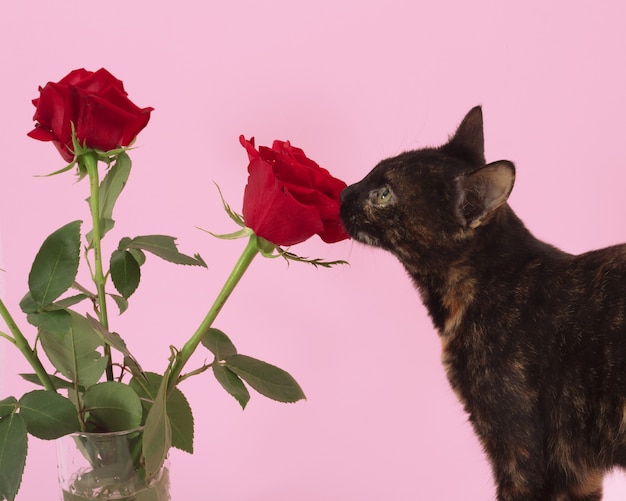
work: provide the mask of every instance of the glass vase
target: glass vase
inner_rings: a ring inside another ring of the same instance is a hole
[[[57,450],[58,472],[62,501],[109,500],[142,501],[170,501],[169,486],[169,465],[166,461],[160,471],[151,479],[146,479],[145,471],[141,464],[142,428],[120,432],[100,433],[74,433],[57,439]]]

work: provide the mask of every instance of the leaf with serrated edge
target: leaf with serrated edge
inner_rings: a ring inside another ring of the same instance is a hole
[[[142,371],[139,363],[129,351],[125,342],[118,333],[111,332],[104,328],[100,322],[88,314],[86,316],[88,321],[91,325],[96,333],[101,337],[102,341],[115,349],[124,355],[125,364],[132,364],[131,372],[136,373],[136,371]]]
[[[218,329],[210,328],[204,335],[201,340],[201,343],[214,354],[217,361],[223,360],[233,355],[237,354],[237,349],[225,333]]]
[[[133,255],[127,251],[122,251],[116,250],[111,254],[110,263],[110,274],[114,285],[118,292],[125,298],[129,298],[136,290],[140,282],[141,275],[140,266]]]
[[[25,422],[29,433],[37,438],[49,440],[58,438],[67,434],[81,430],[76,407],[68,399],[57,393],[44,390],[34,390],[22,396],[19,402],[21,415]]]
[[[11,396],[7,398],[0,401],[0,419],[1,419],[9,415],[17,409],[17,402],[16,398]]]
[[[133,256],[139,265],[141,266],[145,263],[146,259],[146,256],[144,252],[139,249],[130,248],[128,250]]]
[[[76,294],[72,296],[67,297],[52,304],[48,309],[66,309],[79,303],[86,299],[90,298],[88,295],[81,293],[80,294]]]
[[[27,430],[23,419],[19,414],[15,413],[1,420],[0,421],[0,499],[14,500],[21,483],[27,452]]]
[[[185,396],[178,388],[174,388],[167,400],[167,412],[171,426],[171,445],[179,449],[189,453],[193,453],[194,422],[191,408]],[[157,393],[162,381],[162,376],[158,374],[146,371],[145,375],[148,381],[141,381],[135,377],[129,383],[141,398],[145,409],[149,411],[156,397]]]
[[[233,372],[219,363],[215,362],[212,367],[215,378],[226,391],[237,400],[244,410],[250,398],[250,393],[239,377]]]
[[[59,335],[63,335],[68,331],[71,326],[71,317],[68,311],[64,310],[54,310],[52,311],[44,311],[37,313],[31,313],[27,315],[27,319],[30,324],[45,330]]]
[[[132,164],[129,156],[125,151],[121,151],[117,155],[115,164],[110,167],[106,175],[100,184],[99,191],[99,212],[100,224],[102,231],[101,238],[115,226],[112,217],[114,206],[120,194],[127,182],[130,172]],[[89,232],[86,236],[88,242],[91,244],[92,240],[92,232]]]
[[[122,431],[139,427],[142,419],[142,408],[140,399],[134,390],[125,384],[113,381],[107,381],[89,387],[83,395],[83,404],[89,411],[89,418],[97,427],[97,431]]]
[[[132,354],[130,353],[124,340],[117,333],[111,332],[104,328],[101,323],[90,315],[86,315],[87,320],[94,330],[100,337],[103,342],[114,348],[123,354],[132,358]]]
[[[24,313],[35,313],[39,311],[39,307],[36,302],[33,298],[31,293],[27,292],[20,302],[19,305],[21,309]]]
[[[73,221],[52,233],[43,243],[33,263],[28,279],[29,290],[33,299],[41,309],[51,303],[71,286],[77,273],[79,261],[80,245],[80,231],[81,221]]]
[[[225,366],[240,377],[254,389],[258,392],[267,397],[277,401],[291,403],[305,398],[303,391],[293,377],[283,370],[277,367],[245,355],[234,355],[225,360]]]
[[[113,208],[117,200],[128,180],[132,164],[130,157],[126,152],[120,152],[117,155],[115,164],[111,167],[101,183],[100,188],[100,217],[103,219],[112,219]]]
[[[150,480],[159,471],[167,456],[171,443],[171,432],[170,421],[167,414],[167,389],[169,377],[169,370],[165,373],[153,404],[147,416],[144,427],[143,454],[145,464],[147,480]]]
[[[75,387],[74,383],[70,381],[60,378],[54,375],[48,375],[52,381],[56,389],[74,389]],[[33,373],[29,373],[25,374],[23,373],[18,375],[25,380],[36,385],[43,386],[37,374]],[[79,385],[79,390],[84,391],[83,387]]]
[[[103,345],[101,338],[86,318],[74,312],[70,311],[72,318],[72,327],[62,336],[40,329],[40,338],[42,346],[52,364],[66,378],[76,382],[83,386],[88,387],[96,383],[105,371],[108,358],[103,356],[95,349]]]
[[[116,304],[118,308],[119,312],[120,315],[124,313],[128,308],[129,305],[127,299],[119,295],[115,294],[108,294],[114,301]]]
[[[188,265],[207,267],[203,260],[180,253],[178,250],[175,242],[176,238],[165,235],[147,235],[133,238],[127,247],[130,249],[137,249],[149,252],[165,260],[175,264]]]
[[[75,280],[72,285],[71,287],[76,290],[84,294],[88,297],[94,299],[96,299],[96,294],[92,293],[87,289],[77,282]]]

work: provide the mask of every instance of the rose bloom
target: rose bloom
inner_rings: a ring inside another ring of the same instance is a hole
[[[120,147],[129,145],[148,122],[153,107],[139,108],[127,98],[123,83],[103,68],[95,72],[80,69],[74,70],[57,83],[49,82],[43,88],[39,87],[40,97],[33,100],[36,110],[33,120],[37,122],[35,128],[27,134],[32,138],[44,141],[52,141],[66,161],[71,162],[74,158],[71,134],[71,123],[73,123],[80,144],[90,148],[106,151]]]
[[[290,246],[306,240],[316,233],[326,242],[330,243],[349,238],[339,216],[340,193],[346,187],[346,183],[332,176],[328,172],[306,156],[303,151],[287,142],[275,140],[271,148],[260,146],[258,152],[255,148],[254,138],[247,140],[241,135],[240,141],[247,151],[250,162],[248,167],[249,177],[244,193],[243,212],[245,224],[259,236],[279,246]]]

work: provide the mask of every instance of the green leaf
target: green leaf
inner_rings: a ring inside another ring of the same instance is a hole
[[[265,396],[276,401],[291,403],[306,398],[302,390],[294,378],[285,371],[275,366],[248,356],[242,355],[234,355],[225,360],[225,366],[239,376],[255,390]]]
[[[165,260],[175,264],[192,265],[206,267],[206,264],[198,254],[193,257],[180,253],[175,242],[176,238],[164,235],[149,235],[132,238],[127,246],[128,249],[136,249],[149,252]]]
[[[35,313],[39,311],[39,307],[33,298],[31,293],[27,292],[20,302],[19,305],[22,311],[27,314],[31,313]]]
[[[129,351],[125,342],[120,335],[114,332],[111,332],[104,328],[99,321],[87,314],[86,316],[88,321],[95,331],[101,338],[103,342],[117,350],[125,356],[125,363],[132,364],[132,368],[141,371],[140,365]],[[135,370],[131,371],[135,374]]]
[[[167,414],[169,418],[171,426],[171,445],[179,449],[189,453],[193,453],[194,422],[191,408],[187,400],[183,394],[178,388],[174,388],[167,401]],[[151,372],[145,372],[146,380],[141,380],[137,378],[133,378],[129,384],[137,393],[142,401],[145,410],[149,411],[153,405],[162,382],[162,376]]]
[[[83,293],[79,293],[69,297],[67,297],[56,302],[53,305],[55,309],[66,309],[77,304],[90,297],[89,295]]]
[[[56,389],[74,389],[75,387],[74,383],[70,381],[63,379],[53,375],[48,375],[52,381]],[[23,373],[18,375],[28,382],[41,386],[43,386],[36,373],[31,373],[25,374]],[[83,387],[79,385],[79,390],[83,391]]]
[[[171,426],[171,440],[172,446],[189,453],[193,455],[194,421],[192,411],[188,401],[182,392],[176,387],[170,395],[167,401],[167,414],[169,418]]]
[[[219,363],[215,362],[212,366],[213,372],[215,377],[222,387],[232,396],[237,400],[244,410],[250,398],[250,393],[239,377],[233,372]]]
[[[211,327],[204,335],[201,341],[201,343],[215,355],[215,360],[220,361],[237,354],[237,349],[225,333],[220,330]]]
[[[112,218],[113,209],[118,198],[128,180],[132,164],[130,157],[124,150],[117,154],[115,163],[110,169],[100,184],[99,193],[100,217],[103,230],[102,236],[114,226],[114,222]],[[88,238],[89,242],[92,239]]]
[[[123,297],[119,295],[115,294],[108,294],[114,301],[116,304],[118,308],[119,312],[120,315],[124,313],[128,308],[128,301]]]
[[[110,264],[110,272],[113,283],[118,292],[126,299],[132,295],[138,287],[140,280],[140,267],[133,254],[128,251],[115,250],[111,255]]]
[[[97,299],[97,294],[95,294],[91,292],[86,288],[81,285],[77,282],[72,283],[72,288],[75,289],[86,296],[86,297],[90,298],[94,300]]]
[[[129,245],[132,241],[132,239],[128,237],[123,237],[120,241],[118,245],[118,250],[122,251],[127,250]]]
[[[56,299],[72,285],[78,270],[80,246],[80,231],[81,221],[74,221],[64,226],[47,237],[36,256],[28,278],[29,291],[40,310]]]
[[[127,182],[130,173],[131,165],[130,157],[124,151],[120,151],[117,155],[115,164],[110,168],[99,186],[99,214],[102,237],[114,227],[114,223],[112,216],[114,206],[120,194]],[[90,246],[92,245],[92,230],[85,236]],[[110,162],[108,158],[104,161]]]
[[[170,422],[167,413],[167,389],[169,377],[169,369],[163,377],[157,393],[154,402],[147,415],[144,427],[143,455],[144,457],[147,479],[151,479],[159,471],[165,460],[172,443],[172,434]]]
[[[133,256],[139,265],[141,266],[145,264],[146,258],[146,256],[144,252],[139,249],[136,249],[132,248],[127,250],[130,252]]]
[[[65,377],[85,387],[89,387],[97,382],[105,371],[108,358],[103,356],[95,349],[103,345],[99,334],[85,317],[70,311],[72,321],[70,329],[62,336],[45,330],[40,330],[40,338],[42,346],[51,363]]]
[[[37,313],[31,313],[27,315],[27,319],[30,324],[50,332],[60,335],[65,334],[71,326],[72,320],[68,310],[53,310],[51,311],[44,311]]]
[[[140,426],[142,418],[142,405],[137,393],[127,385],[119,382],[107,381],[89,387],[83,395],[83,402],[85,407],[89,412],[88,421],[99,431],[104,431],[108,432],[129,430]]]
[[[100,226],[101,238],[107,233],[114,227],[114,221],[110,219],[105,219],[100,222]],[[93,245],[93,230],[86,233],[85,237],[90,249]]]
[[[5,498],[9,501],[14,500],[21,483],[27,452],[27,430],[23,419],[19,414],[14,413],[7,417],[3,418],[0,422],[0,500]]]
[[[104,328],[98,320],[87,314],[86,318],[93,329],[100,337],[102,341],[127,356],[132,357],[131,353],[130,353],[124,340],[117,333],[111,332]]]
[[[129,370],[133,377],[139,379],[147,384],[147,378],[143,370],[139,364],[136,360],[130,357],[125,356],[123,362],[126,369]]]
[[[0,419],[5,417],[16,411],[18,402],[15,397],[9,397],[0,401]]]
[[[43,390],[36,390],[25,394],[19,401],[20,413],[26,424],[28,432],[37,438],[49,440],[58,438],[67,434],[80,430],[80,425],[76,408],[72,402],[61,395],[54,392]]]

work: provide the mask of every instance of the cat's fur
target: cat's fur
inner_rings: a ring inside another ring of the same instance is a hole
[[[482,112],[479,106],[468,113],[453,137],[442,147],[407,152],[379,163],[362,181],[346,188],[342,194],[341,215],[348,232],[355,240],[388,250],[400,260],[412,278],[440,336],[443,350],[442,358],[450,384],[460,398],[490,460],[500,501],[554,500],[563,501],[601,500],[603,475],[614,466],[626,466],[626,245],[620,245],[573,256],[535,238],[506,202],[514,183],[514,165],[506,160],[485,165]]]

